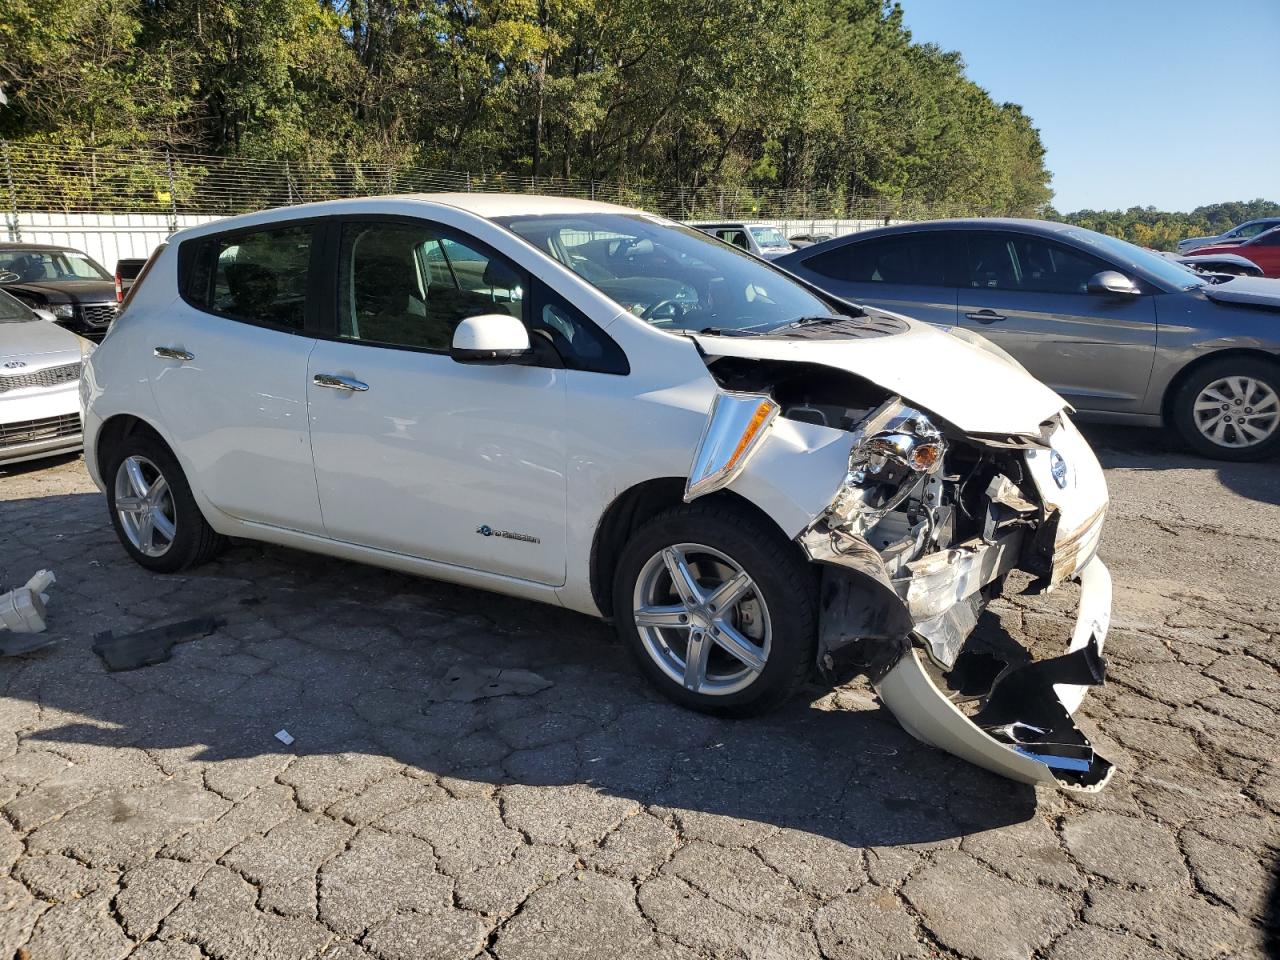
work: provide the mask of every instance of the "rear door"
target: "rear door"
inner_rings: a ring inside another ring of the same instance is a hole
[[[799,272],[818,285],[842,298],[896,312],[936,325],[953,325],[956,321],[956,291],[953,262],[953,243],[949,235],[936,231],[918,231],[852,241],[817,253],[803,260]]]
[[[217,508],[236,518],[312,533],[323,532],[307,423],[306,380],[308,357],[316,342],[310,331],[314,302],[309,292],[311,259],[317,251],[312,224],[294,222],[185,241],[179,250],[179,280],[183,299],[174,302],[148,349],[152,388],[162,420],[193,481]]]
[[[964,283],[959,292],[959,324],[995,341],[1034,374],[1080,410],[1111,412],[1141,412],[1154,359],[1157,334],[1154,291],[1137,296],[1110,296],[1087,293],[1087,281],[1098,272],[1120,268],[1076,248],[1040,236],[1013,231],[982,230],[964,232]]]

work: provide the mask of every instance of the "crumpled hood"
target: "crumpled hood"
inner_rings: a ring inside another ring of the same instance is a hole
[[[1040,425],[1068,406],[1060,396],[1021,369],[980,348],[920,322],[909,320],[906,332],[860,339],[795,339],[755,336],[730,337],[698,335],[693,338],[708,357],[730,357],[815,363],[850,372],[895,393],[914,406],[933,413],[968,434],[1040,434]]]
[[[1248,277],[1240,277],[1224,283],[1207,285],[1201,291],[1211,300],[1216,302],[1266,307],[1280,310],[1280,280],[1270,278]]]

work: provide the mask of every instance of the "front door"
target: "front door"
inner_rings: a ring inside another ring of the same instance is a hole
[[[995,341],[1041,380],[1083,411],[1141,412],[1154,360],[1157,332],[1154,295],[1107,296],[1085,292],[1090,277],[1113,266],[1077,249],[1036,236],[1014,232],[981,231],[966,234],[965,270],[958,300],[959,324]]]
[[[317,340],[307,333],[309,266],[314,250],[312,225],[294,224],[200,238],[183,244],[182,296],[150,342],[143,343],[154,371],[150,380],[164,427],[186,462],[188,473],[210,502],[221,511],[237,518],[318,534],[323,532],[308,431],[306,385],[308,357]]]
[[[565,371],[554,366],[462,364],[448,356],[454,330],[464,317],[505,312],[524,319],[528,282],[522,271],[474,239],[419,221],[338,221],[335,338],[321,340],[311,354],[307,382],[312,446],[326,534],[336,540],[551,585],[564,583],[566,527]]]

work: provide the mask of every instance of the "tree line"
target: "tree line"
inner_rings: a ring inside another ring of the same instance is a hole
[[[163,148],[219,156],[292,160],[300,167],[369,162],[654,185],[690,193],[713,186],[821,191],[827,196],[952,205],[988,213],[1042,214],[1051,196],[1040,134],[1019,105],[997,102],[966,77],[960,54],[912,41],[898,3],[881,0],[5,0],[0,7],[0,82],[10,102],[0,109],[0,136],[14,142],[89,149]]]
[[[1124,211],[1105,211],[1083,210],[1068,214],[1058,214],[1050,208],[1045,212],[1046,218],[1064,221],[1122,238],[1141,246],[1162,250],[1174,250],[1178,240],[1189,237],[1217,235],[1239,223],[1262,217],[1280,216],[1280,203],[1261,199],[1251,201],[1219,203],[1197,207],[1188,213],[1163,211],[1151,206],[1130,208]]]

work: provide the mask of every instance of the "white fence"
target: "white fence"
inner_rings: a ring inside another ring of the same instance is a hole
[[[20,212],[4,216],[6,233],[0,238],[15,241],[62,245],[83,251],[112,272],[119,258],[145,258],[175,231],[218,219],[210,216],[186,214],[115,214],[85,213],[75,214]],[[787,237],[799,234],[841,236],[885,225],[906,222],[902,220],[874,219],[762,219],[741,221],[746,223],[775,226]]]
[[[6,230],[0,239],[33,243],[56,244],[83,251],[110,271],[114,271],[116,262],[123,258],[145,258],[176,230],[209,222],[218,218],[198,215],[140,214],[75,214],[20,212],[4,216]]]

